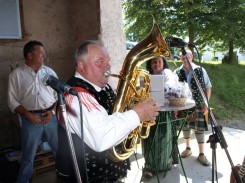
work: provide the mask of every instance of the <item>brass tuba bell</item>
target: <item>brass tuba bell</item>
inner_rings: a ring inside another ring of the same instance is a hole
[[[154,21],[152,29],[148,36],[133,47],[127,55],[125,59],[119,76],[117,75],[111,74],[111,76],[118,77],[119,79],[117,90],[117,96],[114,105],[113,112],[123,112],[132,108],[136,104],[146,99],[150,98],[150,78],[148,72],[140,68],[141,65],[148,60],[159,56],[170,57],[170,52],[166,43],[159,29],[158,25]],[[113,161],[122,161],[130,157],[136,148],[139,139],[144,139],[148,137],[150,131],[150,127],[156,123],[153,121],[147,122],[141,122],[141,125],[135,129],[118,145],[106,151],[108,155]]]

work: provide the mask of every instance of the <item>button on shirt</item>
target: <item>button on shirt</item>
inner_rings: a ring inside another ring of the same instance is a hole
[[[8,105],[12,112],[14,112],[15,108],[19,106],[19,105],[23,106],[26,110],[35,110],[46,109],[53,105],[57,100],[57,95],[55,91],[50,87],[44,84],[42,80],[45,74],[53,75],[53,76],[57,77],[56,73],[50,68],[46,66],[42,66],[38,71],[37,73],[35,72],[29,67],[25,64],[13,70],[9,76],[8,95]]]

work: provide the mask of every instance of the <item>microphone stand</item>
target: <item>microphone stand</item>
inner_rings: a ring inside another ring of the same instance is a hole
[[[57,93],[58,97],[59,104],[61,109],[62,116],[64,120],[65,128],[67,134],[69,145],[71,151],[73,163],[75,171],[76,178],[78,183],[82,183],[82,182],[79,169],[76,156],[74,147],[72,138],[71,133],[69,129],[68,123],[67,121],[66,104],[65,102],[63,93],[58,91]]]
[[[216,153],[216,149],[218,141],[220,143],[222,148],[225,150],[226,154],[231,166],[232,171],[234,175],[235,179],[237,183],[242,183],[242,181],[234,165],[227,149],[228,145],[227,144],[224,136],[222,132],[221,128],[217,123],[212,112],[209,107],[207,98],[203,91],[203,90],[192,67],[187,55],[187,53],[184,47],[185,46],[181,47],[181,51],[185,58],[189,66],[192,73],[194,79],[196,83],[201,95],[204,102],[204,103],[208,109],[208,119],[211,119],[211,123],[213,134],[209,136],[209,140],[206,142],[209,143],[210,141],[210,146],[212,149],[212,183],[214,183],[214,173],[216,176],[216,180],[218,183],[217,176],[217,172]]]

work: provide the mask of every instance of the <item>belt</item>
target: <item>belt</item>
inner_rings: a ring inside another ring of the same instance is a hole
[[[34,110],[29,110],[29,112],[34,113],[42,113],[46,112],[50,110],[52,110],[53,106],[50,107],[46,109]]]

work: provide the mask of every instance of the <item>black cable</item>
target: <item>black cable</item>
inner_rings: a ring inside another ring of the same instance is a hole
[[[207,97],[207,93],[206,90],[204,77],[203,72],[203,68],[201,62],[201,58],[197,48],[193,43],[192,46],[194,48],[195,48],[196,53],[197,53],[199,65],[201,69],[201,74],[203,83],[202,88],[205,89],[205,93],[204,93],[205,95],[208,106],[207,105],[208,109],[208,119],[207,124],[211,118],[210,117],[210,112],[209,101]],[[212,129],[212,133],[214,133],[213,128]],[[212,126],[212,121],[211,124]]]
[[[78,183],[82,183],[82,182],[79,169],[77,158],[75,150],[72,136],[67,123],[68,123],[67,119],[66,106],[66,102],[64,98],[64,93],[62,92],[57,92],[58,100],[58,102],[60,106],[62,117],[64,118],[65,124],[65,129],[69,146],[70,151],[72,160],[73,161],[73,165],[75,173],[76,179]]]
[[[88,179],[87,168],[86,162],[85,149],[84,141],[83,128],[83,115],[82,104],[81,100],[79,96],[79,94],[75,95],[77,96],[79,104],[80,111],[81,127],[81,142],[82,140],[81,144],[82,148],[81,147],[82,151],[82,160],[83,160],[82,164],[84,172],[84,179],[83,179],[85,183],[89,183]]]

